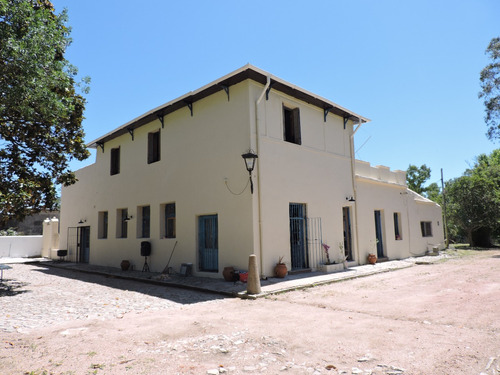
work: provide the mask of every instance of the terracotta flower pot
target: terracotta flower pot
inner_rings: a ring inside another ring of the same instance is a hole
[[[369,254],[367,258],[369,264],[375,264],[377,261],[377,256],[374,254]]]
[[[222,273],[225,281],[234,281],[234,274],[235,270],[234,267],[230,266],[228,267],[224,267],[223,271]]]
[[[122,260],[121,265],[120,263],[121,268],[123,271],[127,271],[128,270],[130,266],[130,262],[127,260]]]
[[[288,270],[287,269],[286,264],[282,263],[277,263],[274,270],[275,274],[275,276],[279,278],[284,278],[287,274]]]

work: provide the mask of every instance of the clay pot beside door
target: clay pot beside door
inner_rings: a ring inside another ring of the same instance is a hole
[[[374,254],[369,254],[367,258],[368,263],[371,264],[375,264],[377,261],[377,256]]]
[[[287,264],[281,263],[277,263],[274,270],[275,274],[275,276],[279,278],[283,278],[287,275],[288,271],[286,265]]]

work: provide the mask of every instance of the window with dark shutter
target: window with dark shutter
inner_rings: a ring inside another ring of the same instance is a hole
[[[110,174],[111,175],[115,175],[120,173],[120,149],[119,147],[117,148],[112,148],[111,151]]]
[[[141,232],[141,237],[144,238],[149,238],[150,236],[150,206],[143,206],[142,209],[142,216],[141,225],[142,223]]]
[[[156,162],[160,160],[160,131],[156,131],[158,132],[153,132],[148,134],[148,164],[150,164]]]
[[[165,237],[168,238],[175,238],[176,236],[176,220],[175,203],[165,204]]]
[[[422,236],[425,237],[432,237],[432,229],[431,222],[426,222],[422,221],[421,224],[421,228]]]
[[[395,212],[393,215],[394,219],[394,224],[395,240],[402,240],[401,225],[401,217],[400,213]]]
[[[294,143],[300,145],[301,143],[300,113],[298,108],[291,109],[283,106],[284,137],[284,140],[287,142]]]

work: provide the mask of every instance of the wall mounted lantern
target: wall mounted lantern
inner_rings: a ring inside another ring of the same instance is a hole
[[[122,220],[126,222],[127,222],[131,220],[133,217],[132,215],[126,217]]]
[[[346,200],[350,202],[355,202],[355,200],[353,196],[348,196],[347,195]]]
[[[256,161],[258,157],[253,151],[254,150],[248,150],[248,152],[244,154],[241,155],[244,160],[246,168],[249,173],[249,177],[251,190],[251,194],[253,194],[253,185],[252,176],[251,174],[254,169]]]
[[[86,223],[86,219],[80,219],[78,223],[78,224],[82,224]]]

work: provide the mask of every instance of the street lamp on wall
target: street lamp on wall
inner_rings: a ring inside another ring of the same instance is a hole
[[[255,166],[256,160],[259,157],[252,151],[254,150],[250,150],[246,153],[241,155],[244,160],[246,168],[249,173],[250,186],[251,190],[251,194],[253,194],[253,190],[252,171],[253,171]]]

